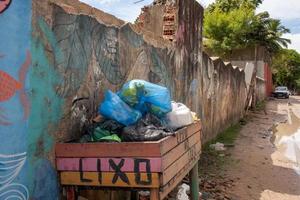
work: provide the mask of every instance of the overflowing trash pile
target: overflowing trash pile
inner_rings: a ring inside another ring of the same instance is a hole
[[[126,83],[116,94],[110,90],[106,91],[104,100],[100,105],[98,110],[99,116],[103,116],[101,121],[92,124],[87,130],[87,133],[81,138],[80,142],[123,142],[146,141],[156,141],[168,136],[173,135],[176,130],[192,123],[196,118],[196,114],[191,112],[190,109],[181,103],[172,102],[170,93],[167,88],[142,80],[133,80]]]

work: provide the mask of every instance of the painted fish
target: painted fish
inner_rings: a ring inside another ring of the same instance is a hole
[[[0,13],[3,13],[10,5],[12,0],[0,0]]]
[[[22,65],[19,72],[19,80],[14,79],[12,76],[2,70],[0,70],[0,102],[4,102],[9,100],[10,99],[15,95],[17,91],[20,91],[20,101],[22,105],[24,112],[24,119],[28,118],[29,112],[29,104],[27,96],[25,91],[24,88],[25,81],[27,72],[31,64],[31,56],[29,51],[27,51],[26,55],[26,59],[24,63]],[[3,114],[2,116],[0,111],[0,126],[1,125],[5,125],[9,124],[6,120],[4,124],[4,122],[1,118],[3,119]],[[4,112],[2,108],[2,113]]]
[[[1,70],[0,71],[0,102],[6,101],[13,97],[16,92],[17,91],[21,89],[22,89],[23,86],[22,83],[21,83],[5,72]]]

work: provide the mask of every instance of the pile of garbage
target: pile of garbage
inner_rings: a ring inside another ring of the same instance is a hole
[[[188,107],[181,103],[172,102],[169,90],[165,87],[142,80],[132,80],[127,83],[116,93],[109,90],[105,93],[104,101],[100,105],[98,110],[99,116],[102,116],[100,121],[92,124],[88,127],[87,132],[81,139],[80,142],[122,142],[145,141],[156,141],[168,136],[173,135],[176,130],[192,123],[196,118],[195,113],[192,113]]]

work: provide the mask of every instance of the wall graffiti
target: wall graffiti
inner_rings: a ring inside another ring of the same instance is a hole
[[[67,13],[59,7],[55,6],[55,16],[53,30],[57,42],[52,45],[52,49],[55,46],[63,50],[63,56],[59,57],[55,54],[56,67],[70,78],[65,80],[60,89],[62,96],[67,96],[74,92],[79,87],[81,82],[85,77],[90,60],[92,60],[92,55],[96,56],[97,63],[105,77],[111,84],[116,85],[122,83],[126,77],[126,70],[122,69],[119,56],[120,45],[118,39],[120,32],[119,28],[107,27],[99,23],[94,19],[87,16],[83,16],[71,15]]]
[[[0,82],[1,86],[0,97],[0,102],[3,102],[9,100],[16,92],[22,88],[22,83],[16,80],[11,76],[7,73],[1,70],[0,71]]]
[[[29,198],[29,193],[27,187],[23,185],[18,183],[14,183],[15,180],[19,174],[23,167],[26,161],[26,152],[18,154],[10,155],[6,155],[0,154],[0,199],[11,199],[28,200]]]
[[[57,158],[57,170],[61,171],[64,177],[62,181],[66,180],[70,178],[80,184],[96,184],[104,186],[122,186],[129,187],[135,185],[143,187],[150,186],[155,184],[156,176],[158,172],[161,172],[161,158],[151,158],[147,159],[135,158]]]
[[[0,14],[3,13],[7,8],[8,10],[8,8],[10,5],[12,0],[0,0]]]
[[[158,184],[158,174],[151,171],[151,163],[150,159],[118,159],[116,158],[112,159],[108,159],[98,158],[95,165],[97,170],[90,172],[83,170],[87,167],[84,164],[83,159],[79,159],[79,167],[78,172],[70,171],[65,171],[61,172],[61,183],[66,184],[73,185],[71,184],[86,185],[111,186],[116,187],[120,186],[125,187],[142,187],[153,186]],[[105,171],[106,164],[109,164],[110,171]],[[134,165],[130,168],[132,171],[129,170],[129,164],[132,160]],[[61,163],[64,166],[69,164],[67,163]],[[85,162],[88,165],[92,163]]]
[[[1,29],[0,34],[0,132],[2,143],[0,146],[0,199],[3,200],[29,200],[31,191],[30,180],[32,179],[28,172],[29,166],[28,142],[28,120],[30,113],[30,103],[27,96],[30,94],[30,89],[27,76],[31,65],[30,41],[31,21],[31,0],[0,0],[0,25]]]
[[[26,58],[19,71],[19,80],[17,80],[3,70],[0,70],[0,83],[1,87],[0,94],[0,102],[4,102],[7,101],[15,95],[17,91],[20,91],[20,103],[22,104],[24,115],[23,113],[23,118],[25,121],[28,117],[30,108],[29,102],[24,88],[25,83],[26,75],[31,64],[31,56],[29,51],[27,51],[26,56]],[[0,125],[9,125],[12,123],[8,121],[7,122],[7,118],[5,116],[5,110],[1,108],[0,109]]]
[[[0,153],[7,155],[17,152],[28,152],[17,156],[3,159],[0,155],[0,199],[16,199],[27,200],[29,195],[31,200],[52,200],[60,198],[56,171],[53,167],[53,157],[52,152],[55,142],[69,140],[80,136],[81,127],[84,122],[91,118],[91,113],[95,113],[100,102],[105,89],[116,90],[131,77],[150,80],[156,83],[163,84],[171,89],[175,99],[184,103],[190,102],[186,99],[199,95],[200,102],[192,109],[200,114],[200,105],[210,105],[205,102],[207,98],[198,88],[205,88],[205,81],[210,80],[202,75],[196,78],[201,67],[193,62],[186,62],[190,59],[187,53],[175,47],[171,49],[166,48],[162,49],[145,41],[142,35],[137,34],[130,25],[116,26],[107,25],[88,15],[67,13],[69,9],[64,10],[56,0],[52,2],[35,0],[18,0],[22,3],[13,3],[9,6],[12,0],[0,0],[0,10],[5,13],[0,16],[0,26],[7,31],[0,31],[0,53],[1,70],[0,77],[1,87],[5,85],[5,89],[0,91],[0,126],[0,134],[5,142],[0,148]],[[87,159],[73,158],[63,162],[64,166],[75,170],[60,170],[62,183],[67,183],[71,180],[79,185],[139,187],[154,187],[159,185],[159,176],[161,163],[153,158],[142,160],[125,157],[123,161],[118,158],[91,158]],[[182,24],[178,37],[179,47],[201,42],[195,40],[187,41],[185,28]],[[204,106],[204,113],[214,113],[219,107],[214,110],[209,110],[212,106]],[[189,158],[194,159],[194,150],[189,151]],[[186,135],[176,138],[178,142],[185,140]],[[27,119],[14,124],[12,119],[22,119]],[[18,170],[12,171],[6,169],[14,166]],[[187,74],[195,74],[192,78]],[[70,4],[64,0],[64,5]],[[24,54],[30,48],[30,53]],[[192,81],[198,79],[198,84]],[[210,122],[209,118],[202,118]],[[192,23],[194,20],[185,20]],[[191,95],[186,95],[189,90]]]

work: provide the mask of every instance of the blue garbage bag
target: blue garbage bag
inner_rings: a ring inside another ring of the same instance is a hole
[[[169,90],[165,87],[158,85],[142,80],[132,80],[125,84],[122,88],[118,93],[118,94],[122,100],[132,107],[138,110],[143,114],[145,114],[148,112],[160,118],[172,110],[170,93]]]
[[[109,89],[105,94],[105,98],[103,103],[99,106],[99,113],[106,118],[114,120],[126,126],[128,126],[136,123],[142,116],[141,112],[130,107],[117,95],[111,91]]]

